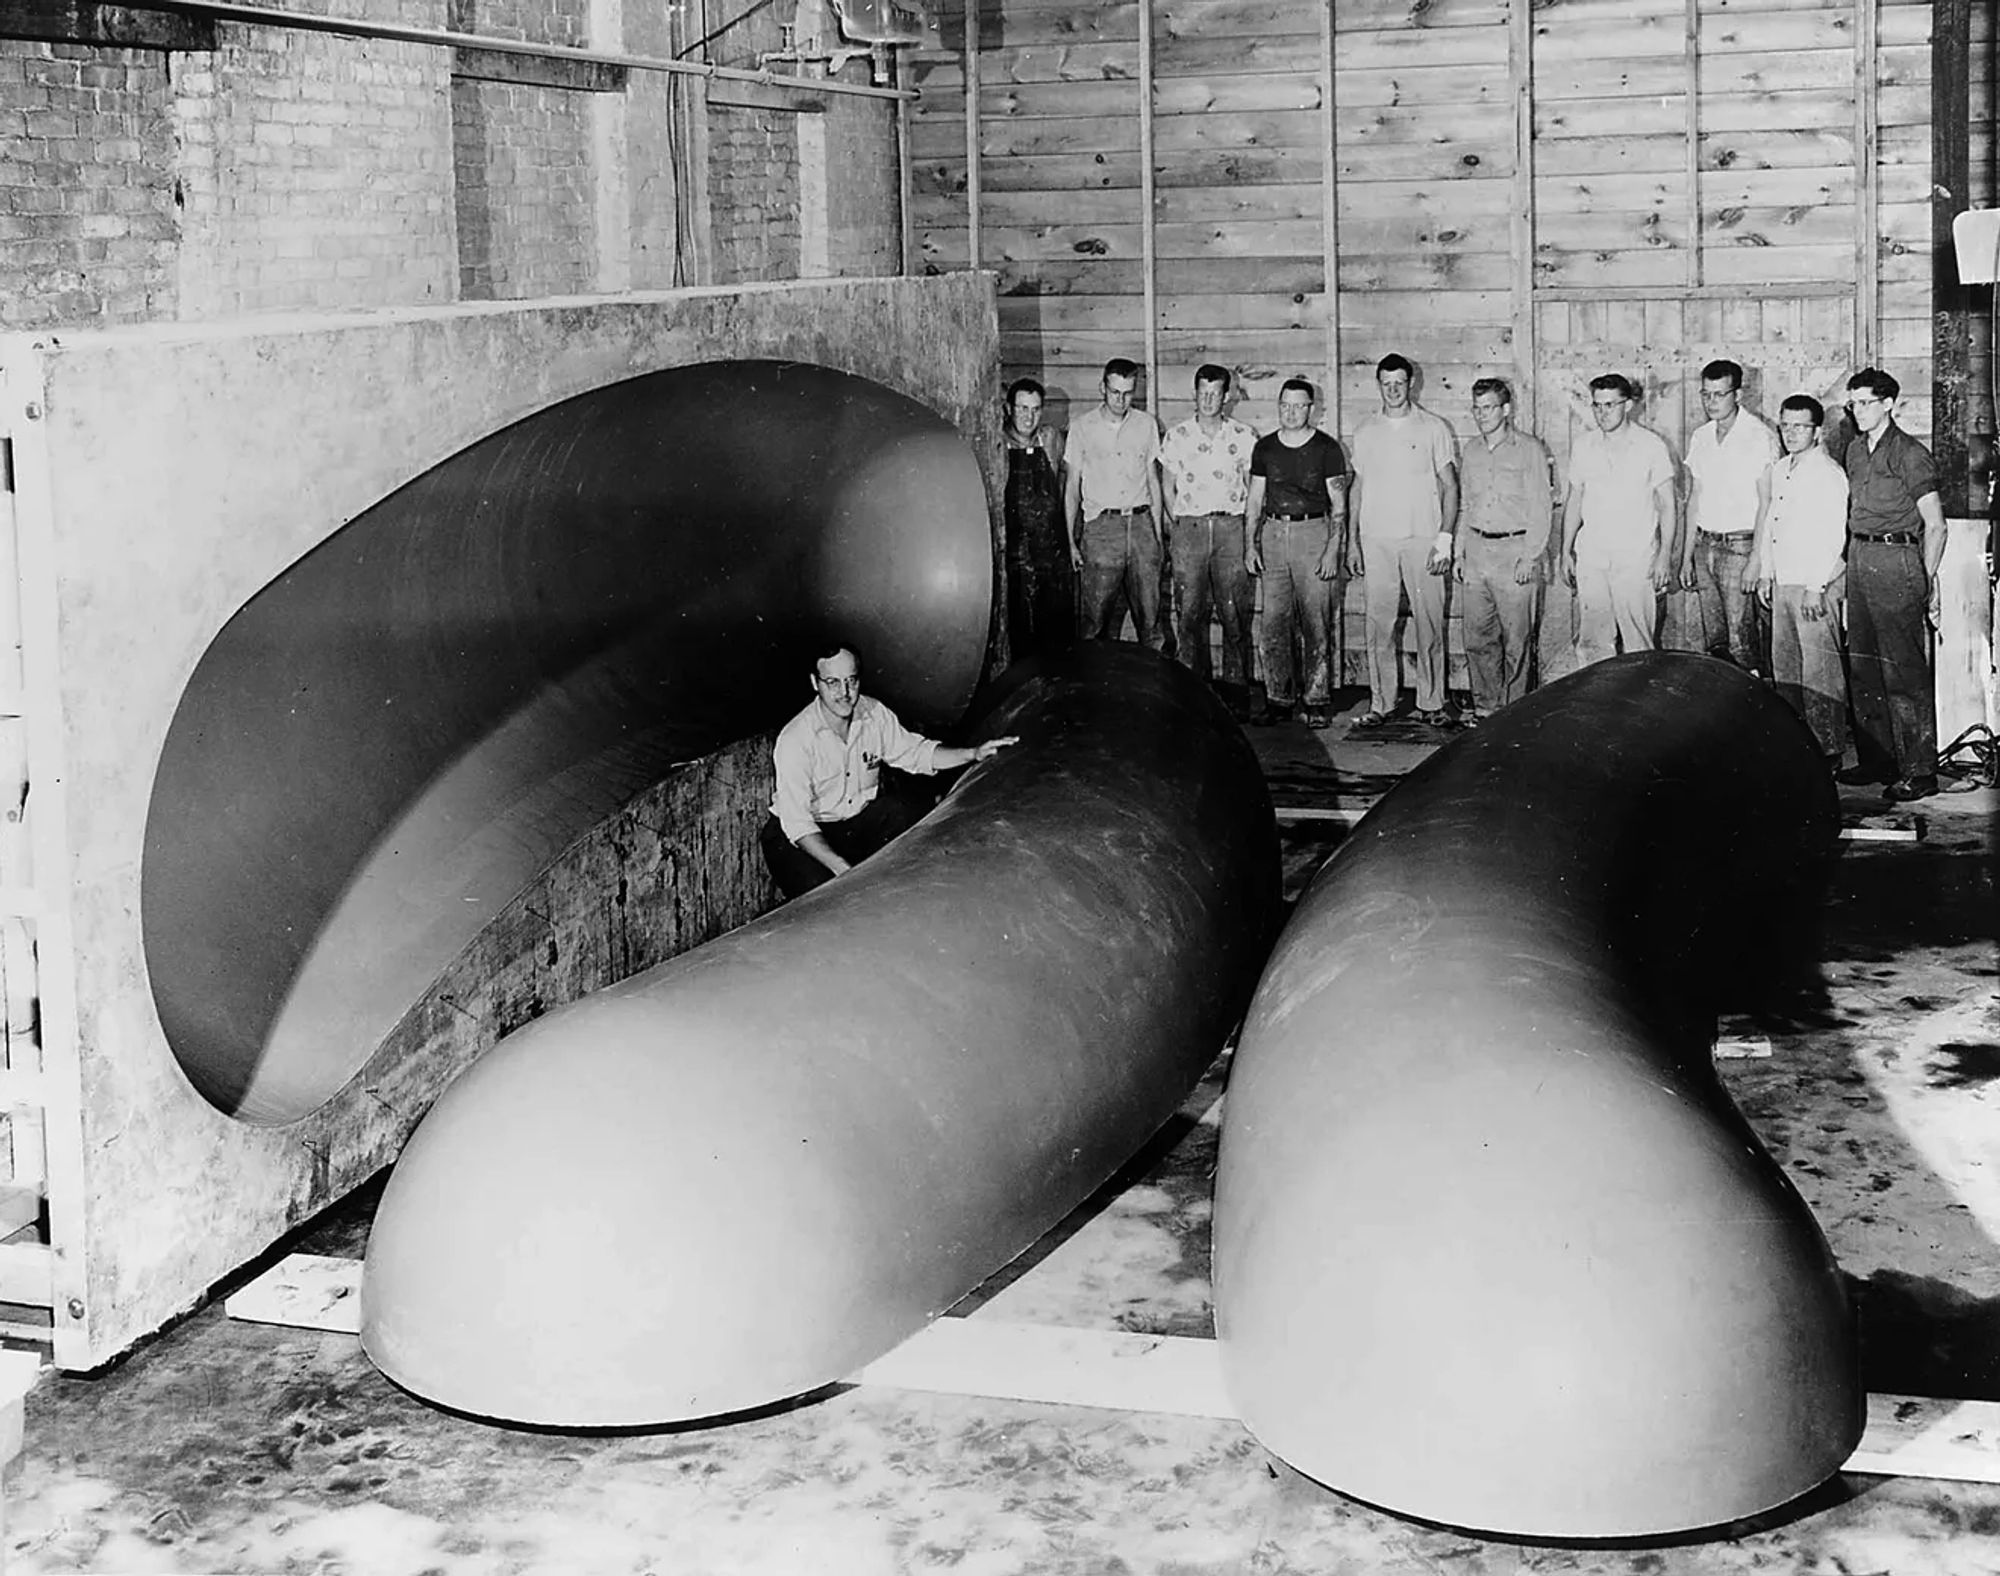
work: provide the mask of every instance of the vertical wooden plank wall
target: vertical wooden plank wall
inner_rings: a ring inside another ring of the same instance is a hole
[[[1619,369],[1645,387],[1641,418],[1680,452],[1700,417],[1699,366],[1726,355],[1748,368],[1747,404],[1769,419],[1786,393],[1836,394],[1860,359],[1877,359],[1905,384],[1904,424],[1929,434],[1932,356],[1931,16],[1928,0],[1533,0],[1339,0],[1332,4],[1332,214],[1326,213],[1326,0],[980,0],[985,261],[1001,273],[1003,359],[1087,408],[1103,358],[1141,353],[1146,328],[1139,148],[1139,3],[1152,6],[1158,412],[1170,422],[1188,411],[1192,367],[1210,358],[1234,367],[1248,394],[1238,414],[1268,430],[1279,378],[1335,373],[1341,435],[1376,406],[1371,369],[1392,348],[1420,364],[1423,400],[1470,436],[1469,384],[1484,373],[1506,374],[1560,457],[1586,414],[1588,377]],[[967,216],[962,56],[948,17],[941,47],[913,58],[916,227],[922,267],[964,267]],[[1991,124],[1987,82],[1974,82],[1974,124]],[[1337,316],[1328,321],[1328,260],[1337,270]]]

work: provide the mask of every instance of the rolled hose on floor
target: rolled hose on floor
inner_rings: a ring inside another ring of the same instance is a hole
[[[1273,951],[1242,1031],[1226,1096],[1215,1215],[1216,1318],[1226,1381],[1246,1423],[1266,1447],[1305,1474],[1357,1498],[1432,1522],[1532,1537],[1630,1537],[1716,1526],[1790,1502],[1836,1472],[1860,1438],[1864,1409],[1852,1316],[1834,1260],[1808,1208],[1744,1122],[1716,1078],[1710,1054],[1717,1008],[1737,1006],[1813,926],[1821,878],[1838,833],[1837,801],[1805,726],[1767,687],[1723,662],[1654,652],[1597,664],[1535,693],[1427,761],[1386,797],[1314,879]]]
[[[745,927],[527,1025],[460,1076],[419,1126],[388,1183],[368,1246],[361,1305],[363,1347],[385,1375],[422,1397],[477,1416],[556,1426],[636,1426],[706,1418],[776,1403],[847,1376],[938,1316],[1087,1198],[1170,1117],[1238,1021],[1276,925],[1280,878],[1275,823],[1256,756],[1204,682],[1136,647],[1091,642],[1046,671],[1023,664],[1017,687],[968,737],[1020,736],[1018,743],[968,771],[925,821],[849,873]]]

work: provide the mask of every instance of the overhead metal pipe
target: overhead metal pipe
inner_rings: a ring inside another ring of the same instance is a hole
[[[318,14],[228,0],[152,0],[159,8],[251,24],[439,47],[469,48],[533,58],[569,61],[712,79],[752,82],[812,97],[830,94],[907,101],[919,96],[914,90],[851,83],[832,78],[809,78],[670,58],[538,43],[499,36],[408,26],[353,17]]]
[[[974,732],[1020,742],[970,771],[927,820],[850,873],[740,930],[537,1020],[470,1067],[422,1121],[391,1177],[371,1233],[361,1293],[362,1343],[379,1368],[416,1394],[470,1414],[553,1426],[629,1426],[703,1418],[766,1405],[847,1376],[938,1316],[1087,1198],[1174,1112],[1238,1020],[1276,924],[1280,870],[1274,818],[1255,756],[1212,692],[1183,668],[1132,646],[1090,642],[1057,667],[1030,675]]]
[[[1851,1314],[1837,1268],[1812,1215],[1727,1098],[1709,1057],[1716,1016],[1771,972],[1776,951],[1811,931],[1820,879],[1837,833],[1836,799],[1805,726],[1766,686],[1723,662],[1656,652],[1596,664],[1533,695],[1434,757],[1386,796],[1314,880],[1271,956],[1239,1040],[1225,1107],[1215,1217],[1216,1307],[1225,1379],[1247,1425],[1268,1448],[1304,1473],[1357,1498],[1430,1521],[1533,1537],[1633,1537],[1718,1525],[1787,1503],[1836,1473],[1860,1437],[1864,1410]]]

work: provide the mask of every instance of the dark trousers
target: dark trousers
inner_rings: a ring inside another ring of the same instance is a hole
[[[1175,618],[1176,658],[1202,677],[1210,676],[1209,626],[1212,609],[1222,626],[1222,677],[1225,684],[1243,687],[1249,680],[1249,637],[1254,611],[1255,589],[1244,562],[1244,515],[1210,514],[1176,516],[1171,535]]]
[[[1849,691],[1858,764],[1896,778],[1935,774],[1937,757],[1936,720],[1930,631],[1928,624],[1929,581],[1920,545],[1883,543],[1855,537],[1850,540],[1847,597]]]
[[[920,820],[935,805],[937,796],[929,782],[883,767],[876,794],[858,814],[844,821],[820,823],[819,832],[836,853],[857,865]],[[759,840],[768,868],[786,898],[796,898],[831,879],[833,872],[787,838],[775,816],[770,816],[764,826]]]

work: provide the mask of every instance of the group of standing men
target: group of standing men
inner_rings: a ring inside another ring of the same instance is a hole
[[[1663,593],[1680,588],[1697,594],[1707,650],[1775,681],[1837,766],[1852,741],[1860,761],[1843,780],[1886,783],[1891,800],[1936,792],[1936,745],[1930,654],[1944,526],[1929,452],[1892,420],[1899,387],[1889,373],[1867,368],[1847,382],[1854,437],[1841,466],[1820,444],[1826,411],[1802,393],[1782,402],[1777,433],[1740,405],[1743,369],[1729,360],[1708,363],[1700,379],[1705,422],[1689,440],[1685,515],[1677,466],[1663,438],[1630,419],[1639,390],[1620,373],[1590,381],[1593,428],[1577,441],[1564,489],[1543,442],[1515,425],[1511,386],[1491,376],[1472,385],[1475,437],[1461,449],[1450,425],[1417,403],[1411,362],[1390,354],[1375,369],[1381,407],[1357,425],[1350,454],[1312,423],[1316,391],[1302,378],[1282,384],[1278,428],[1262,437],[1227,413],[1230,371],[1208,364],[1195,373],[1196,413],[1161,434],[1153,416],[1132,406],[1140,368],[1123,358],[1105,364],[1099,404],[1072,421],[1067,442],[1041,423],[1043,387],[1025,378],[1008,389],[1010,610],[1017,654],[1118,633],[1129,610],[1140,641],[1207,674],[1211,609],[1221,623],[1222,697],[1248,720],[1331,723],[1332,611],[1345,578],[1364,583],[1370,699],[1354,730],[1381,728],[1397,706],[1399,617],[1410,607],[1418,719],[1446,725],[1446,577],[1458,586],[1473,704],[1455,720],[1469,725],[1527,692],[1543,585],[1550,563],[1576,594],[1578,663],[1656,645]],[[1254,699],[1249,650],[1256,581],[1263,582],[1262,699]]]
[[[1210,612],[1221,622],[1222,697],[1253,723],[1300,718],[1313,729],[1331,725],[1333,607],[1345,579],[1365,582],[1371,705],[1353,725],[1362,732],[1383,726],[1394,712],[1398,689],[1397,621],[1407,596],[1416,633],[1416,708],[1421,721],[1446,725],[1445,576],[1463,584],[1476,707],[1457,720],[1469,721],[1526,693],[1540,566],[1552,522],[1549,458],[1537,439],[1512,429],[1512,393],[1502,379],[1481,379],[1474,400],[1484,444],[1468,459],[1464,509],[1471,550],[1458,554],[1462,480],[1453,429],[1414,400],[1412,363],[1391,354],[1376,369],[1382,408],[1359,425],[1350,455],[1312,422],[1317,392],[1301,377],[1281,385],[1277,429],[1261,437],[1225,412],[1232,383],[1228,368],[1206,364],[1195,373],[1196,413],[1161,434],[1152,416],[1132,408],[1139,367],[1124,359],[1106,363],[1099,404],[1072,421],[1067,442],[1040,424],[1045,391],[1030,378],[1008,388],[1010,631],[1016,653],[1050,649],[1074,636],[1113,637],[1130,611],[1139,641],[1208,673]],[[1253,691],[1249,650],[1257,581],[1265,592],[1259,653],[1264,693]]]
[[[1946,530],[1931,454],[1893,420],[1901,386],[1884,370],[1866,368],[1846,380],[1852,435],[1839,462],[1823,446],[1827,413],[1817,399],[1797,393],[1781,402],[1777,432],[1740,406],[1743,368],[1721,359],[1703,368],[1700,393],[1707,418],[1687,446],[1688,506],[1684,521],[1677,507],[1676,466],[1662,438],[1628,419],[1639,391],[1619,373],[1594,378],[1590,388],[1594,424],[1572,453],[1558,564],[1577,595],[1579,661],[1654,646],[1662,594],[1676,587],[1697,593],[1707,652],[1769,678],[1809,725],[1830,767],[1839,768],[1851,741],[1858,763],[1836,772],[1843,782],[1883,784],[1891,802],[1921,799],[1938,791],[1932,637],[1939,615],[1938,571]]]

